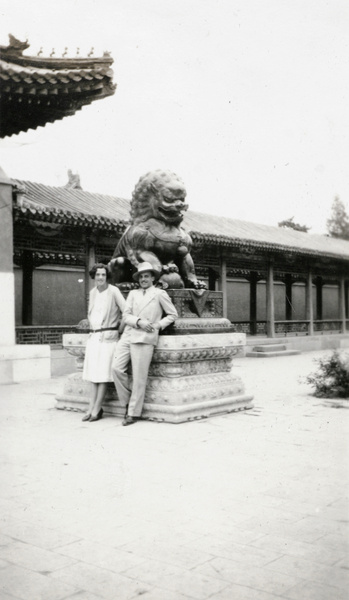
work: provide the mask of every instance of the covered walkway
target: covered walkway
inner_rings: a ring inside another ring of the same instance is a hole
[[[273,338],[279,335],[345,333],[349,328],[349,241],[286,229],[188,211],[182,225],[190,234],[193,240],[193,256],[198,277],[206,281],[209,289],[223,291],[223,314],[231,320],[239,332]],[[124,199],[85,191],[78,185],[57,188],[29,181],[13,180],[14,258],[16,281],[16,309],[17,343],[37,343],[51,343],[40,339],[41,332],[31,328],[50,325],[57,328],[76,324],[86,314],[86,300],[91,283],[87,272],[96,261],[109,262],[116,245],[129,221],[129,202]],[[56,332],[52,328],[47,338],[53,340]]]

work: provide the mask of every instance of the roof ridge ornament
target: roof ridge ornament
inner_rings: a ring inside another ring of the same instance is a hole
[[[80,180],[80,176],[78,173],[74,174],[71,169],[68,169],[68,181],[66,185],[64,187],[67,189],[77,189],[82,190],[82,188]]]
[[[79,46],[76,49],[75,57],[68,57],[68,47],[65,47],[61,57],[59,58],[54,47],[49,55],[44,55],[43,47],[41,46],[36,56],[23,54],[24,50],[28,49],[30,46],[27,39],[24,43],[11,34],[9,34],[9,44],[6,46],[0,45],[0,52],[4,60],[8,62],[12,60],[23,66],[27,65],[31,67],[36,66],[44,68],[56,69],[65,68],[91,68],[99,66],[109,66],[114,62],[110,51],[104,51],[102,56],[94,56],[94,47],[91,47],[90,51],[85,57],[81,55],[81,50]]]
[[[19,205],[19,197],[22,196],[22,198],[25,194],[26,196],[27,190],[26,184],[17,182],[13,184],[13,191],[16,196],[16,200],[18,205]]]
[[[28,43],[28,39],[24,42],[21,41],[11,34],[9,34],[9,44],[7,47],[1,46],[1,53],[4,55],[9,54],[13,56],[22,56],[24,50],[26,50],[31,45]]]

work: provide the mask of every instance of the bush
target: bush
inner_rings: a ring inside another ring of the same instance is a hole
[[[333,397],[344,398],[349,398],[349,359],[348,355],[340,355],[338,351],[334,351],[331,356],[319,359],[315,361],[319,366],[318,370],[306,377],[306,381],[315,388],[314,395],[318,397],[333,398]]]

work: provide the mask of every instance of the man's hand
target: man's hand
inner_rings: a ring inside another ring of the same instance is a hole
[[[155,325],[147,320],[139,319],[137,323],[138,327],[143,330],[149,333],[155,332],[154,331],[154,329],[157,329],[156,324]]]

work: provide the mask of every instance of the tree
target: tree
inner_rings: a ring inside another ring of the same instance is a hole
[[[331,217],[327,221],[327,229],[330,236],[347,240],[349,240],[349,217],[346,211],[344,203],[336,196],[332,204],[332,210]]]
[[[291,228],[297,231],[306,232],[311,228],[305,225],[301,225],[297,223],[294,222],[294,217],[290,218],[285,220],[278,223],[278,226],[282,228]]]

